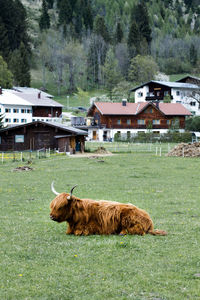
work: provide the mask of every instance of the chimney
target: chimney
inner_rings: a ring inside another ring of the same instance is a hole
[[[159,100],[156,100],[155,103],[157,108],[159,109]]]
[[[122,106],[126,106],[127,102],[127,99],[122,99]]]
[[[42,98],[41,97],[41,92],[38,92],[38,99]]]

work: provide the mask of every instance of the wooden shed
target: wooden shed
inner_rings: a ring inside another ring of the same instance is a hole
[[[76,151],[84,152],[85,140],[85,136],[87,136],[87,132],[79,129],[54,122],[48,122],[36,121],[25,124],[7,127],[0,130],[0,151],[15,151],[34,150],[38,150],[44,148],[57,149],[61,152],[65,152],[76,153]]]

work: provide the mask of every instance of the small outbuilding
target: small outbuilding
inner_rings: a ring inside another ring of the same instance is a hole
[[[61,152],[69,152],[73,154],[79,151],[83,152],[85,147],[85,137],[87,136],[87,132],[79,129],[54,122],[50,122],[37,121],[19,125],[14,125],[0,130],[0,151],[14,151],[35,150],[39,150],[44,148],[57,149]]]

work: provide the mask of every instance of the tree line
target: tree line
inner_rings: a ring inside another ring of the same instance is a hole
[[[37,20],[38,30],[35,37],[30,37],[27,32],[30,24],[25,9],[19,0],[0,0],[0,54],[11,73],[13,84],[29,86],[31,81],[30,74],[30,67],[37,67],[42,69],[42,84],[45,89],[48,79],[48,73],[52,76],[59,94],[63,88],[69,93],[75,92],[78,87],[86,90],[92,88],[107,88],[111,97],[114,90],[116,94],[128,88],[130,81],[132,85],[153,79],[158,70],[168,74],[188,72],[199,72],[200,48],[200,28],[199,24],[200,6],[197,0],[168,1],[152,0],[112,0],[108,1],[102,0],[43,0]]]

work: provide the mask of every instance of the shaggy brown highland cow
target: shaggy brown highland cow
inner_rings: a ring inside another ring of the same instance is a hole
[[[51,188],[53,193],[56,194],[56,198],[51,202],[50,207],[51,210],[50,217],[53,221],[61,222],[66,221],[68,224],[67,234],[81,235],[102,234],[119,234],[123,235],[128,234],[134,234],[143,235],[147,234],[158,235],[166,235],[167,233],[161,230],[154,230],[152,221],[147,212],[131,204],[124,204],[116,202],[103,200],[97,201],[89,199],[81,199],[72,195],[72,192],[75,186],[72,188],[70,193],[64,193],[58,194],[55,190],[52,182]]]

